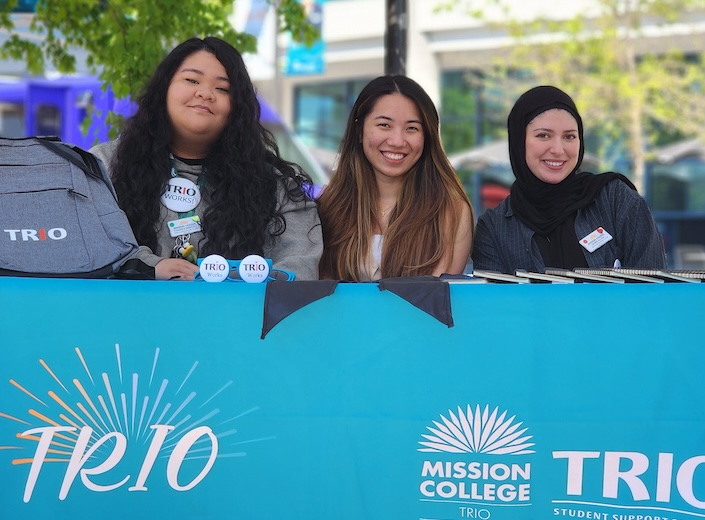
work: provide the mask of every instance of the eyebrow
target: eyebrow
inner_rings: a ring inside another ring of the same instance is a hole
[[[558,131],[550,128],[536,128],[531,130],[533,132],[539,131],[550,132],[556,132]],[[568,130],[564,130],[562,133],[576,132],[577,134],[578,130],[576,129],[570,129]]]
[[[383,115],[381,115],[374,118],[376,120],[381,119],[390,121],[394,121],[391,117]],[[414,119],[410,120],[407,120],[406,123],[416,123],[420,125],[423,123],[419,120],[415,120]]]
[[[201,70],[193,68],[185,68],[180,71],[182,73],[188,72],[197,74],[201,76],[202,76],[206,75]],[[229,82],[229,78],[225,77],[217,77],[216,79],[220,81]]]

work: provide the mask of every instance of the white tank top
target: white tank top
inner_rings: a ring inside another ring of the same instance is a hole
[[[382,252],[384,236],[380,234],[376,234],[372,236],[370,244],[370,251],[368,257],[361,267],[361,273],[364,280],[377,280],[381,278],[381,268]]]

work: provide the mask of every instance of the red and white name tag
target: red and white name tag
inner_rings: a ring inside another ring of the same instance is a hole
[[[587,251],[591,253],[602,246],[614,238],[602,227],[598,227],[598,228],[583,238],[579,241],[580,245],[586,249]]]

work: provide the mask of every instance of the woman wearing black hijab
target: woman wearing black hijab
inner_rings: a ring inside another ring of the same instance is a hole
[[[573,269],[583,267],[666,268],[662,239],[648,208],[631,182],[621,174],[610,172],[597,175],[579,171],[584,153],[583,124],[574,103],[568,95],[553,86],[540,86],[527,91],[517,100],[508,118],[509,149],[512,168],[516,178],[509,197],[497,207],[484,213],[478,221],[472,255],[474,269],[513,273],[519,269],[543,273],[546,267]]]

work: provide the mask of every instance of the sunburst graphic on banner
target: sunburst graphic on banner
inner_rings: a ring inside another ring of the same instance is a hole
[[[11,461],[13,465],[31,464],[40,436],[21,433],[37,427],[73,427],[73,431],[55,432],[43,462],[69,463],[82,428],[89,427],[93,430],[86,451],[101,438],[113,432],[118,432],[131,442],[140,442],[147,445],[154,432],[152,425],[168,425],[173,427],[160,449],[160,458],[168,458],[181,437],[197,427],[208,425],[219,442],[218,458],[242,457],[247,453],[241,449],[244,444],[268,440],[274,437],[239,440],[234,437],[238,432],[233,422],[257,410],[256,406],[224,418],[220,409],[210,403],[233,384],[232,380],[225,382],[211,394],[202,396],[195,390],[189,391],[189,379],[197,371],[199,362],[195,361],[175,384],[168,379],[155,380],[160,352],[159,348],[155,349],[151,365],[144,372],[150,376],[142,378],[140,372],[124,373],[120,345],[115,344],[115,356],[117,377],[113,379],[106,373],[93,370],[78,347],[74,350],[80,364],[79,377],[60,377],[50,365],[40,358],[39,363],[58,386],[46,392],[46,398],[37,397],[39,393],[10,378],[9,383],[24,396],[31,398],[35,405],[27,410],[25,418],[0,411],[0,419],[17,422],[17,439],[35,441],[18,445],[0,445],[0,450],[24,450],[29,447],[31,456],[19,456]],[[208,458],[208,438],[203,438],[195,443],[184,460]],[[101,374],[96,382],[94,372]],[[99,446],[95,453],[100,453],[103,447]],[[65,371],[66,364],[62,362],[61,369]]]
[[[476,405],[473,413],[471,405],[467,405],[465,410],[459,406],[456,413],[449,409],[447,416],[441,415],[439,421],[433,421],[433,425],[426,428],[434,435],[422,434],[425,441],[418,442],[424,447],[417,450],[423,452],[472,453],[483,453],[497,455],[521,455],[535,453],[531,448],[535,444],[528,442],[532,435],[525,435],[527,428],[521,428],[523,422],[515,422],[515,416],[507,418],[507,410],[500,414],[497,406],[490,412],[488,404],[482,411],[480,405]]]

